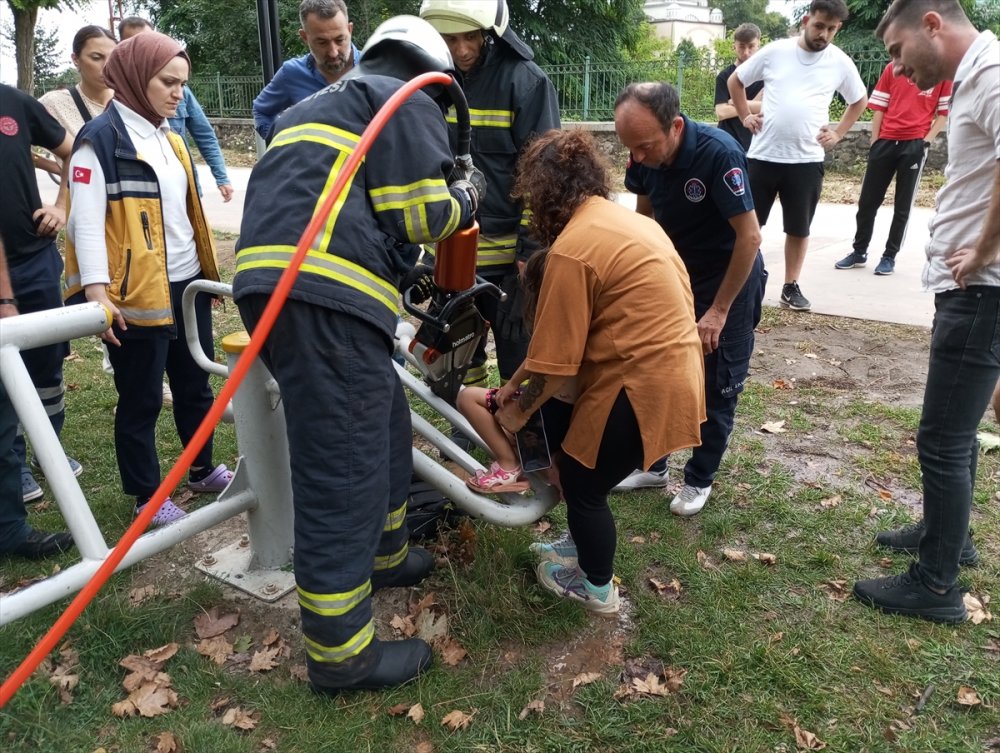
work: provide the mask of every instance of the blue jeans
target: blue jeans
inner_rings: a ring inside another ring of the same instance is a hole
[[[1000,375],[1000,287],[977,286],[936,294],[928,375],[917,441],[918,454],[923,477],[925,533],[919,545],[919,573],[926,583],[940,589],[950,588],[958,579],[960,554],[967,537],[975,477],[978,426]]]

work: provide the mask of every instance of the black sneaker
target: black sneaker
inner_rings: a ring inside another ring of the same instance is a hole
[[[918,617],[931,621],[953,624],[964,622],[967,618],[967,612],[962,595],[957,586],[953,586],[941,595],[927,587],[922,581],[914,563],[909,570],[898,575],[859,581],[853,587],[853,596],[863,603],[887,613]]]
[[[891,531],[880,532],[876,536],[876,543],[893,550],[918,555],[919,543],[924,531],[924,521],[922,519],[916,522]],[[969,534],[960,555],[959,564],[966,566],[975,566],[978,562],[978,553]]]
[[[780,301],[780,306],[788,308],[798,311],[809,311],[811,308],[811,303],[803,295],[796,280],[783,285]]]
[[[844,270],[854,268],[862,267],[866,266],[867,258],[867,254],[862,254],[852,251],[851,253],[835,263],[835,269]]]
[[[8,555],[37,560],[60,554],[69,550],[74,544],[72,536],[69,532],[49,533],[32,529],[25,540],[20,544],[7,552]]]

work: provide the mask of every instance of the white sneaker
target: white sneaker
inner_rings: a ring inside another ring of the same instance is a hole
[[[668,468],[661,472],[649,471],[644,471],[637,469],[628,476],[611,490],[615,492],[620,492],[633,490],[643,488],[661,488],[667,486],[668,480]]]
[[[712,485],[702,488],[689,485],[685,485],[672,501],[670,505],[670,511],[674,514],[687,517],[695,515],[701,511],[706,503],[712,491]]]

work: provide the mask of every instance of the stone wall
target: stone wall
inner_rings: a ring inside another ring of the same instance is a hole
[[[870,133],[870,122],[856,123],[842,142],[826,156],[826,165],[828,169],[839,171],[850,170],[863,170],[869,145]],[[255,136],[251,121],[243,119],[211,119],[223,146],[241,151],[253,151],[255,147]],[[564,127],[587,129],[593,133],[602,151],[614,165],[624,165],[627,155],[615,136],[613,122],[567,122]],[[942,132],[935,141],[928,156],[927,165],[928,169],[943,170],[947,157],[947,136]]]

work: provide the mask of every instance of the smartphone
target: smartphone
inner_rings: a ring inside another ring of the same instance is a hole
[[[551,458],[548,446],[544,423],[541,411],[536,411],[521,430],[515,433],[515,438],[522,469],[526,473],[536,472],[551,467]]]

